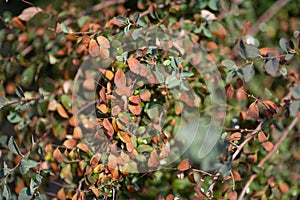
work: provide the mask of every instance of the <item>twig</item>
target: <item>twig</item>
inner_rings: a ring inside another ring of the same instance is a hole
[[[261,25],[264,23],[265,23],[271,19],[274,15],[278,13],[279,10],[287,4],[290,0],[279,0],[271,6],[263,15],[261,15],[257,21],[252,27],[249,31],[248,34],[253,36],[257,34]]]
[[[81,15],[88,15],[92,13],[103,9],[104,8],[118,4],[122,4],[126,2],[126,0],[111,0],[109,1],[105,1],[95,5],[90,8],[87,9],[81,12]]]
[[[281,144],[285,139],[290,131],[294,128],[294,126],[298,123],[299,119],[298,117],[295,117],[291,123],[284,132],[281,137],[276,143],[271,151],[269,151],[267,155],[259,162],[258,167],[262,167],[267,160],[272,156],[274,152],[276,152]],[[251,175],[245,186],[242,191],[240,195],[238,200],[243,200],[246,192],[250,185],[257,176],[257,174],[252,174],[254,175]]]
[[[255,134],[259,132],[262,128],[262,126],[265,121],[266,120],[262,120],[259,124],[251,134],[250,136],[243,141],[244,142],[240,144],[238,149],[235,152],[232,157],[232,160],[236,160],[235,159],[242,150],[245,145],[253,138]]]

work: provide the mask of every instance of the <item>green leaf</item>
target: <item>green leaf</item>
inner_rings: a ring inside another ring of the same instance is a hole
[[[35,198],[35,200],[47,200],[47,196],[44,194],[38,194]]]
[[[61,101],[63,105],[66,109],[70,109],[72,105],[72,101],[69,95],[65,94],[64,93],[61,97]]]
[[[288,52],[289,44],[289,40],[288,40],[285,38],[281,38],[279,42],[279,44],[282,50],[285,50],[283,51]]]
[[[153,149],[153,147],[149,145],[143,144],[142,144],[137,147],[137,151],[140,153],[147,152],[151,152]]]
[[[150,119],[153,119],[159,116],[162,111],[161,106],[157,104],[155,105],[154,105],[149,109],[146,110],[146,112]]]
[[[178,68],[178,64],[176,59],[173,57],[171,57],[171,67],[174,67],[172,68],[177,69]]]
[[[222,63],[226,68],[231,69],[235,69],[237,67],[234,61],[230,60],[223,60]]]
[[[121,25],[125,25],[126,23],[126,19],[125,18],[121,16],[116,16],[118,17],[114,17],[114,19],[117,23]]]
[[[164,81],[164,76],[161,72],[157,71],[153,71],[153,73],[154,73],[156,77],[159,82],[159,83],[163,83]]]
[[[67,33],[72,33],[71,29],[70,31],[69,28],[63,23],[58,24],[60,27],[62,31],[63,32],[69,34]]]
[[[218,0],[209,0],[208,7],[213,10],[216,11],[218,10]]]
[[[26,187],[22,189],[19,195],[18,200],[31,200],[33,196],[33,194],[31,193],[29,188],[27,187]]]
[[[287,54],[285,57],[286,62],[287,61],[291,60],[294,56],[294,54]]]
[[[10,151],[17,155],[22,155],[22,154],[19,148],[15,142],[13,136],[11,136],[8,142],[8,147]]]
[[[25,98],[24,92],[23,91],[21,87],[17,85],[16,88],[16,92],[17,96],[21,98]]]
[[[0,96],[0,111],[9,101],[6,97]]]
[[[25,87],[25,88],[29,87],[32,83],[34,79],[35,73],[35,66],[31,66],[27,68],[26,68],[23,72],[21,76],[21,83],[20,81],[21,86]]]
[[[140,13],[136,12],[136,14],[135,12],[133,16],[133,20],[136,24],[140,16]]]
[[[292,87],[290,88],[290,92],[291,92],[294,98],[299,99],[300,99],[300,83],[298,83],[297,87]]]
[[[289,111],[291,116],[295,117],[297,116],[299,111],[300,111],[300,101],[298,100],[294,100],[289,106]]]
[[[7,119],[9,122],[15,124],[13,123],[18,123],[22,121],[22,119],[18,113],[10,111],[10,113],[7,117]]]
[[[253,45],[244,43],[242,40],[239,43],[238,48],[238,52],[239,54],[243,59],[252,58],[258,57],[260,54],[258,48]]]
[[[255,70],[253,64],[254,63],[252,63],[247,65],[242,69],[243,75],[243,79],[244,77],[245,82],[249,82],[253,77],[255,74]]]
[[[44,177],[40,176],[42,175],[36,174],[35,178],[31,178],[30,185],[30,192],[33,194],[35,192],[36,186],[39,186],[37,185],[41,184],[42,178]]]
[[[81,27],[85,24],[85,22],[91,17],[88,16],[83,16],[79,18],[77,22],[80,28]]]
[[[25,159],[23,158],[20,162],[20,169],[19,167],[21,174],[24,174],[28,172],[28,170],[38,165],[38,162],[35,161],[30,159]]]
[[[136,40],[139,36],[140,30],[142,29],[136,29],[132,32],[132,36],[133,40]]]
[[[267,73],[273,76],[277,76],[276,75],[279,69],[279,63],[277,59],[273,58],[269,60],[268,60],[265,65],[265,69]]]
[[[3,198],[4,196],[7,200],[11,199],[11,192],[8,186],[6,185],[8,184],[5,184],[3,190]]]
[[[140,18],[139,18],[137,22],[137,24],[138,26],[146,28],[147,26],[147,24],[144,19]]]

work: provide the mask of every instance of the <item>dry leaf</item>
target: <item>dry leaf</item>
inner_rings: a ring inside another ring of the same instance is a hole
[[[83,143],[79,143],[78,145],[77,143],[77,148],[81,150],[86,153],[90,152],[89,151],[88,146],[87,145]]]
[[[114,73],[110,70],[105,70],[105,76],[107,79],[112,80],[114,76]]]
[[[254,103],[251,103],[248,109],[247,113],[250,117],[254,119],[258,119],[259,117],[259,110],[258,106],[256,102],[252,102]]]
[[[189,169],[190,169],[191,166],[189,160],[187,159],[183,159],[179,164],[177,167],[178,170],[181,171],[185,171]]]
[[[274,146],[273,143],[272,143],[268,141],[264,143],[263,142],[263,147],[264,147],[266,151],[271,151],[272,150]]]
[[[118,132],[118,135],[123,142],[126,143],[131,143],[131,137],[128,133],[122,132]]]
[[[63,144],[67,149],[73,149],[76,145],[77,141],[76,143],[76,140],[72,139],[70,139],[66,140]]]
[[[150,153],[150,157],[148,161],[148,167],[150,168],[157,167],[159,164],[159,158],[155,149]]]
[[[230,137],[231,140],[240,140],[241,138],[241,133],[240,132],[237,132],[233,133]]]
[[[97,41],[101,48],[102,47],[107,49],[110,48],[110,43],[108,39],[106,37],[102,36],[98,36],[97,39]]]
[[[63,161],[63,157],[62,154],[58,148],[56,148],[53,153],[53,158],[59,163],[61,163]]]
[[[75,127],[73,131],[73,137],[74,139],[78,139],[82,138],[82,135],[83,137],[82,131],[80,127]]]
[[[218,48],[218,45],[214,42],[208,42],[206,46],[206,50],[208,51],[212,51]]]
[[[89,53],[92,57],[96,57],[99,56],[99,47],[96,41],[97,40],[91,39],[89,43],[89,47],[88,51],[89,49]]]
[[[117,88],[121,88],[126,86],[126,77],[123,71],[121,70],[123,69],[119,69],[116,73],[114,78],[114,82]]]
[[[258,138],[259,142],[263,143],[267,141],[268,141],[268,140],[263,131],[260,131],[258,134]]]
[[[114,132],[114,129],[112,125],[109,121],[108,119],[104,119],[103,121],[103,125],[106,130],[107,130],[107,134],[110,136],[113,136]]]
[[[57,105],[57,110],[60,116],[64,118],[69,118],[68,114],[67,113],[63,107],[59,102]]]
[[[128,58],[127,61],[129,67],[132,72],[138,74],[140,73],[140,62],[135,58]]]
[[[234,94],[234,89],[232,85],[233,84],[230,84],[225,87],[227,97],[229,98],[227,99],[232,99],[232,98]]]
[[[37,14],[43,11],[40,7],[30,7],[25,9],[24,9],[20,15],[19,14],[18,18],[24,21],[29,21],[31,19]]]
[[[99,52],[100,56],[104,59],[108,59],[110,57],[110,53],[109,49],[102,47],[100,47],[100,51]]]
[[[136,115],[140,115],[141,111],[142,111],[142,107],[138,104],[139,105],[128,105],[129,110],[132,114]]]
[[[96,154],[90,159],[90,164],[92,168],[93,166],[93,168],[98,165],[99,161],[101,157],[101,154],[98,153]]]
[[[104,114],[106,114],[108,111],[108,109],[106,105],[105,104],[101,104],[97,106],[97,110],[98,109]]]

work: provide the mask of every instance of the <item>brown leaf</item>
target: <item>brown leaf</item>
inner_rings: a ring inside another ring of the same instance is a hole
[[[114,132],[113,126],[112,125],[107,118],[103,120],[103,125],[106,130],[107,130],[107,134],[110,136],[113,136]]]
[[[236,200],[238,196],[236,191],[231,191],[231,192],[227,194],[227,198],[230,200]]]
[[[236,90],[236,100],[239,102],[247,101],[248,98],[244,91],[244,88],[242,87]]]
[[[248,21],[244,23],[243,28],[243,35],[246,35],[251,27],[252,27],[252,22],[250,21]]]
[[[120,96],[124,96],[128,97],[131,96],[132,92],[131,88],[129,87],[122,87],[118,88],[114,91]]]
[[[259,142],[263,143],[267,141],[268,141],[268,140],[263,131],[260,131],[258,134],[258,138]]]
[[[214,42],[208,42],[206,46],[206,50],[208,51],[212,51],[218,48],[218,45]]]
[[[232,99],[232,98],[234,94],[234,89],[232,85],[233,84],[230,84],[225,87],[227,97],[229,98],[227,99]]]
[[[53,153],[53,158],[59,163],[61,163],[63,161],[63,157],[62,154],[58,148],[56,148]]]
[[[102,47],[107,49],[110,48],[110,42],[106,37],[102,36],[98,36],[97,39],[97,41],[101,48]]]
[[[157,167],[159,164],[159,158],[155,149],[150,153],[150,157],[148,161],[148,167],[150,168]]]
[[[139,105],[128,105],[129,110],[132,114],[136,115],[140,115],[141,111],[142,111],[142,107],[138,104]]]
[[[263,147],[264,147],[266,151],[271,151],[272,150],[274,146],[273,143],[272,143],[268,141],[264,143],[263,142]]]
[[[69,117],[67,113],[63,107],[59,102],[57,105],[57,111],[61,117],[65,118],[69,118]]]
[[[131,143],[131,136],[127,133],[123,132],[119,131],[121,132],[118,132],[118,135],[123,142],[126,143]]]
[[[180,171],[185,171],[189,169],[190,169],[191,166],[189,160],[188,159],[184,159],[178,164],[177,169]]]
[[[116,87],[121,88],[126,86],[126,77],[123,71],[121,70],[123,69],[119,69],[116,73],[114,78],[114,82],[116,86]]]
[[[78,139],[82,138],[82,135],[83,137],[82,131],[80,127],[75,127],[73,131],[73,137],[74,139]]]
[[[60,200],[66,200],[66,196],[64,190],[64,188],[61,188],[57,193],[57,198]]]
[[[108,167],[114,169],[117,167],[117,159],[115,155],[111,154],[108,156]]]
[[[55,99],[51,99],[48,105],[48,110],[51,111],[55,111],[57,107],[57,103],[58,104],[56,100]]]
[[[89,49],[89,53],[92,57],[96,57],[99,56],[99,47],[96,41],[97,40],[91,39],[89,43],[89,47],[88,51]]]
[[[43,11],[40,7],[30,7],[25,9],[24,9],[20,15],[19,14],[18,18],[24,21],[29,21],[31,19],[37,14]]]
[[[231,140],[240,140],[241,138],[241,133],[240,132],[237,132],[233,133],[230,137]]]
[[[244,86],[244,81],[240,78],[239,77],[236,81],[236,86],[238,89]]]
[[[148,68],[146,66],[142,66],[140,69],[139,75],[143,77],[147,77],[149,72]]]
[[[268,100],[264,101],[263,100],[263,105],[264,103],[267,107],[269,109],[274,112],[276,112],[276,111],[278,108],[276,104],[272,101]]]
[[[128,58],[127,61],[128,65],[130,69],[133,73],[139,74],[140,70],[140,62],[135,58]]]
[[[215,36],[223,39],[226,38],[226,30],[223,25],[219,22],[218,22],[214,21],[216,22],[211,23],[209,27],[213,35],[215,35]]]
[[[240,175],[237,171],[234,170],[232,171],[233,175],[235,181],[241,181],[242,179]]]
[[[141,90],[140,95],[141,100],[144,101],[144,102],[149,100],[151,96],[151,92],[149,90],[145,89],[146,90]]]
[[[99,52],[100,56],[104,59],[108,59],[110,57],[110,53],[109,49],[105,48],[100,46],[100,51]]]
[[[121,109],[119,105],[117,105],[113,107],[111,111],[112,116],[114,116],[118,115],[121,111]]]
[[[68,149],[73,149],[76,145],[77,141],[73,139],[69,139],[65,141],[64,141],[63,145]]]
[[[250,117],[254,119],[258,119],[259,117],[259,110],[258,106],[256,102],[252,102],[254,103],[251,103],[248,109],[247,113]]]
[[[288,185],[289,184],[284,183],[286,182],[280,181],[279,181],[278,185],[279,183],[279,188],[281,192],[281,193],[285,194],[289,193],[290,189]]]
[[[98,153],[96,154],[90,159],[90,164],[92,168],[93,166],[93,168],[98,165],[99,162],[101,157],[101,154]]]

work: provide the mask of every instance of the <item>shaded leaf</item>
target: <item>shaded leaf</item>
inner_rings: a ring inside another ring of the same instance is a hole
[[[277,76],[276,75],[279,69],[279,63],[277,59],[273,58],[269,60],[268,60],[265,65],[265,69],[267,73],[273,76]]]
[[[283,51],[288,52],[289,44],[289,40],[285,38],[281,38],[279,42],[279,44],[282,50],[285,50]]]
[[[98,36],[97,39],[97,41],[101,48],[102,47],[107,49],[110,48],[110,42],[106,37],[102,36]]]
[[[43,11],[40,7],[30,7],[25,9],[24,9],[20,15],[19,14],[18,18],[24,21],[29,21],[31,19],[37,14]]]
[[[260,55],[259,52],[258,48],[253,45],[244,43],[241,39],[238,45],[238,52],[239,54],[243,59],[252,58],[258,57]]]
[[[150,168],[157,167],[159,164],[159,158],[155,149],[150,153],[150,157],[148,161],[148,167]]]
[[[140,97],[143,102],[144,100],[144,102],[149,100],[151,96],[151,92],[149,90],[145,89],[143,90],[141,90],[140,93]]]
[[[300,99],[300,81],[296,87],[292,87],[290,88],[290,92],[291,92],[294,98],[299,99]]]
[[[38,165],[38,162],[34,161],[36,160],[26,159],[22,159],[20,162],[20,167],[19,167],[21,174],[25,174],[29,171],[28,170]]]
[[[230,84],[225,87],[226,94],[228,99],[232,99],[232,98],[234,94],[234,89],[232,85],[233,84]]]
[[[248,109],[247,113],[250,117],[254,119],[258,119],[259,117],[259,109],[257,104],[255,103],[257,102],[252,102],[254,103],[251,103]]]
[[[241,138],[241,133],[240,132],[236,132],[232,134],[231,133],[230,138],[232,140],[240,140]]]
[[[211,23],[209,27],[210,30],[213,35],[216,35],[214,36],[224,39],[222,38],[226,38],[226,30],[222,24],[219,22],[215,21]]]
[[[64,93],[61,97],[61,101],[63,105],[66,109],[70,109],[72,105],[72,101],[69,95],[65,94]]]
[[[17,96],[21,98],[25,98],[24,92],[23,91],[21,87],[17,85],[16,86],[16,92]]]
[[[252,63],[247,65],[243,68],[242,69],[243,75],[245,82],[249,82],[253,77],[255,74],[255,70],[253,64],[254,63]]]
[[[118,17],[114,17],[114,20],[120,25],[125,25],[126,23],[126,19],[125,18],[121,16],[116,16]]]
[[[19,148],[15,142],[13,136],[11,136],[8,142],[8,147],[10,151],[17,155],[22,155],[22,154]]]
[[[18,197],[18,200],[31,200],[33,196],[33,194],[31,194],[30,189],[27,187],[26,187],[22,189]]]

